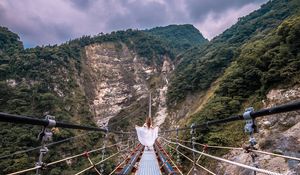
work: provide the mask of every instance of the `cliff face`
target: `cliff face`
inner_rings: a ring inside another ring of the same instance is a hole
[[[166,112],[164,108],[165,102],[165,97],[167,89],[167,77],[172,71],[174,67],[170,59],[166,56],[160,56],[163,61],[163,65],[159,65],[155,63],[146,64],[145,59],[138,56],[134,51],[130,51],[126,45],[122,43],[118,45],[115,43],[104,43],[102,44],[94,44],[85,47],[84,51],[85,57],[84,55],[82,82],[83,88],[88,99],[90,108],[98,125],[103,126],[107,125],[109,120],[119,114],[121,110],[125,110],[133,104],[139,103],[139,101],[147,99],[150,91],[150,86],[151,82],[156,81],[152,87],[153,91],[153,98],[154,104],[159,112],[154,116],[159,116],[157,120],[160,125],[163,122]]]
[[[258,127],[260,132],[254,135],[258,143],[258,150],[262,150],[273,153],[290,156],[296,157],[300,157],[300,111],[292,112],[267,116],[257,120]],[[265,169],[273,171],[284,174],[294,175],[298,175],[300,171],[300,163],[296,161],[268,155],[258,154],[257,161],[259,167]],[[300,87],[298,86],[285,89],[273,89],[268,92],[266,100],[263,101],[264,107],[270,107],[295,100],[300,98]],[[252,164],[250,155],[241,151],[232,151],[226,155],[225,154],[225,158],[236,161],[246,164],[250,165]],[[244,175],[249,174],[252,172],[235,166],[228,166],[228,164],[219,164],[220,169],[224,170],[224,174],[237,174]]]
[[[166,95],[169,77],[174,69],[175,51],[178,45],[171,48],[160,38],[163,34],[158,36],[140,31],[132,30],[112,32],[111,34],[99,35],[92,37],[86,36],[58,45],[24,49],[16,34],[11,33],[5,28],[0,28],[0,38],[7,38],[7,42],[3,42],[0,46],[0,112],[33,116],[40,118],[46,113],[53,115],[60,121],[90,126],[96,125],[103,126],[109,125],[111,130],[132,130],[134,126],[143,124],[146,116],[148,116],[148,93],[152,91],[152,114],[157,124],[163,123],[167,115],[166,106]],[[13,124],[1,123],[1,136],[6,139],[1,139],[2,156],[22,150],[41,145],[35,138],[40,128],[26,125],[22,126]],[[95,132],[95,136],[83,138],[79,141],[58,145],[52,148],[49,156],[44,160],[50,162],[83,150],[89,150],[103,143],[101,134]],[[35,159],[35,154],[28,152],[12,159],[1,159],[0,168],[5,174],[30,167]],[[65,165],[56,169],[61,174],[73,174],[75,169],[80,171],[86,164],[85,160],[76,160],[71,164],[82,165],[77,167]],[[60,129],[54,136],[53,142],[76,136],[80,131]],[[46,170],[45,174],[51,174],[50,170]],[[105,174],[111,172],[108,167]]]

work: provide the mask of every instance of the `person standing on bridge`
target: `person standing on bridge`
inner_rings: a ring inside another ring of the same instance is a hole
[[[143,127],[135,126],[137,133],[138,139],[142,145],[146,146],[148,149],[149,151],[149,147],[152,147],[154,143],[158,136],[158,127],[153,127],[151,118],[149,117],[147,117],[145,124],[144,123]]]

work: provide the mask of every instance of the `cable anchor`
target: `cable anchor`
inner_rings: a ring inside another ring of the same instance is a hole
[[[47,126],[43,126],[42,131],[40,132],[38,136],[38,140],[41,141],[41,146],[39,154],[38,163],[37,161],[35,165],[37,168],[37,166],[41,167],[36,170],[36,175],[40,175],[40,171],[41,169],[45,169],[47,164],[43,162],[43,158],[45,154],[49,151],[47,147],[46,148],[46,143],[52,141],[52,138],[53,134],[51,130],[56,124],[55,117],[50,115],[46,115],[45,118],[48,122],[48,124]]]

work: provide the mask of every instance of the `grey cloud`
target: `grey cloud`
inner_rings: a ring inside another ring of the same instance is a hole
[[[266,0],[187,0],[186,2],[187,10],[188,14],[189,12],[190,17],[193,21],[204,20],[210,12],[215,12],[213,13],[218,14],[214,16],[218,18],[221,14],[229,9],[237,9],[247,4],[260,2],[264,2]]]
[[[124,3],[123,1],[123,7],[127,13],[123,14],[118,14],[112,17],[110,21],[109,20],[107,28],[114,29],[139,28],[147,28],[159,25],[167,24],[168,22],[168,14],[165,5],[157,2],[150,2],[146,3],[138,2],[128,2]]]
[[[81,9],[83,10],[88,8],[93,5],[93,3],[96,1],[92,0],[69,0],[76,8]]]
[[[53,0],[49,1],[31,0],[24,1],[16,0],[0,0],[0,25],[5,26],[14,32],[18,33],[23,41],[29,45],[35,45],[61,43],[72,38],[80,37],[82,35],[91,35],[103,32],[110,32],[114,30],[133,28],[137,28],[141,29],[173,24],[192,23],[205,33],[204,34],[210,38],[219,34],[232,24],[240,16],[248,13],[254,8],[241,8],[247,5],[255,3],[257,7],[267,0],[172,0]],[[228,14],[229,12],[244,9],[246,10],[237,13]],[[223,21],[225,13],[228,17]],[[218,29],[212,30],[216,24]]]

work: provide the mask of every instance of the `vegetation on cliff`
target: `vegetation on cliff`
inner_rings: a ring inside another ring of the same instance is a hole
[[[56,116],[57,120],[89,125],[95,125],[92,118],[92,113],[88,105],[88,100],[78,81],[82,75],[82,62],[84,58],[84,47],[93,44],[107,42],[114,43],[120,50],[122,44],[126,44],[128,48],[149,64],[162,64],[162,56],[167,55],[174,60],[179,54],[177,65],[169,86],[168,97],[169,108],[173,107],[184,100],[188,94],[206,91],[217,78],[218,80],[218,88],[202,109],[192,116],[192,121],[197,123],[218,118],[224,118],[241,111],[247,101],[259,106],[256,102],[262,99],[268,90],[276,86],[288,86],[300,83],[300,60],[300,29],[299,0],[273,0],[264,5],[258,10],[245,17],[240,18],[237,24],[209,42],[204,39],[200,32],[190,25],[159,27],[144,31],[131,30],[114,32],[95,36],[85,36],[59,45],[38,47],[29,49],[24,49],[18,36],[4,27],[0,27],[0,111],[17,114],[30,115],[41,118],[44,114],[49,113]],[[40,130],[40,127],[23,126],[4,123],[0,123],[2,137],[0,144],[3,155],[9,154],[21,150],[39,146],[36,136]],[[101,145],[101,137],[97,134],[92,134],[79,142],[76,141],[51,148],[51,152],[46,156],[45,161],[57,160],[63,156],[81,152]],[[210,144],[233,145],[243,137],[238,133],[232,134],[232,129],[242,127],[238,124],[234,124],[221,129],[217,127],[208,132],[198,135],[198,140]],[[0,169],[6,173],[33,166],[36,155],[31,153],[16,155],[10,159],[0,160]],[[64,164],[46,172],[51,175],[67,173],[73,173],[73,169],[78,170],[85,166],[86,160],[77,160],[75,168]],[[72,137],[80,132],[61,129],[54,136],[54,141]],[[125,127],[131,121],[139,122],[140,118],[128,119],[134,116],[129,116],[112,122],[121,122],[119,128]],[[120,112],[126,116],[135,109],[131,108]],[[135,104],[134,108],[139,108],[141,104]],[[108,166],[107,172],[112,167]]]
[[[199,48],[195,48],[188,51],[181,56],[179,65],[177,66],[173,77],[170,82],[171,84],[168,93],[168,102],[169,106],[173,106],[182,101],[189,94],[206,90],[210,87],[211,83],[223,74],[225,69],[230,65],[232,61],[239,59],[241,52],[242,46],[247,43],[251,43],[254,39],[262,38],[279,25],[283,20],[299,11],[300,4],[299,1],[293,0],[288,1],[282,0],[273,0],[264,5],[259,9],[247,16],[240,18],[238,22],[230,28],[207,44]]]
[[[57,120],[70,122],[87,125],[95,125],[87,97],[78,80],[82,78],[83,71],[82,66],[84,58],[84,47],[89,45],[102,43],[106,42],[113,43],[117,48],[122,49],[122,44],[126,44],[129,49],[136,54],[148,64],[160,65],[164,55],[174,60],[175,56],[174,50],[169,48],[166,42],[157,36],[151,35],[142,31],[132,30],[112,32],[111,34],[102,34],[95,36],[86,36],[73,40],[67,42],[61,45],[46,46],[24,49],[22,43],[19,39],[18,35],[11,32],[6,28],[2,27],[0,30],[0,69],[1,73],[0,80],[0,111],[15,114],[27,115],[40,118],[48,113],[55,116]],[[41,127],[24,126],[4,123],[0,123],[1,133],[3,138],[0,143],[2,148],[1,156],[9,154],[17,151],[39,146],[40,144],[36,138]],[[90,136],[85,138],[83,142],[71,142],[71,144],[62,144],[51,148],[51,152],[46,156],[45,161],[47,162],[58,159],[63,155],[78,153],[101,145],[101,137],[95,133]],[[37,153],[29,153],[17,155],[0,161],[0,169],[7,173],[32,166]],[[79,131],[60,129],[54,136],[54,142],[77,135]],[[52,170],[45,170],[50,174],[71,173],[74,168],[65,164]],[[75,169],[81,169],[83,165],[87,163],[85,160],[77,160]]]
[[[241,111],[244,103],[251,101],[251,105],[252,105],[264,99],[267,92],[272,88],[279,86],[289,87],[300,83],[300,42],[299,44],[300,15],[296,15],[285,20],[275,29],[265,36],[254,40],[242,46],[240,54],[237,60],[231,63],[231,65],[226,70],[224,75],[220,81],[219,86],[214,95],[203,108],[203,109],[193,116],[193,121],[197,123],[218,118],[226,118]],[[219,135],[222,131],[216,133],[217,135],[210,134],[206,137],[204,142],[212,142],[215,144],[234,144],[236,140],[231,137],[223,135],[223,137]],[[213,138],[219,138],[216,140]]]
[[[191,48],[195,47],[200,46],[208,42],[208,40],[204,38],[202,34],[192,25],[188,24],[184,24],[186,25],[171,25],[164,27],[157,27],[149,30],[145,30],[145,32],[149,33],[151,35],[155,36],[160,39],[167,43],[167,44],[174,52],[178,54],[183,52]]]

